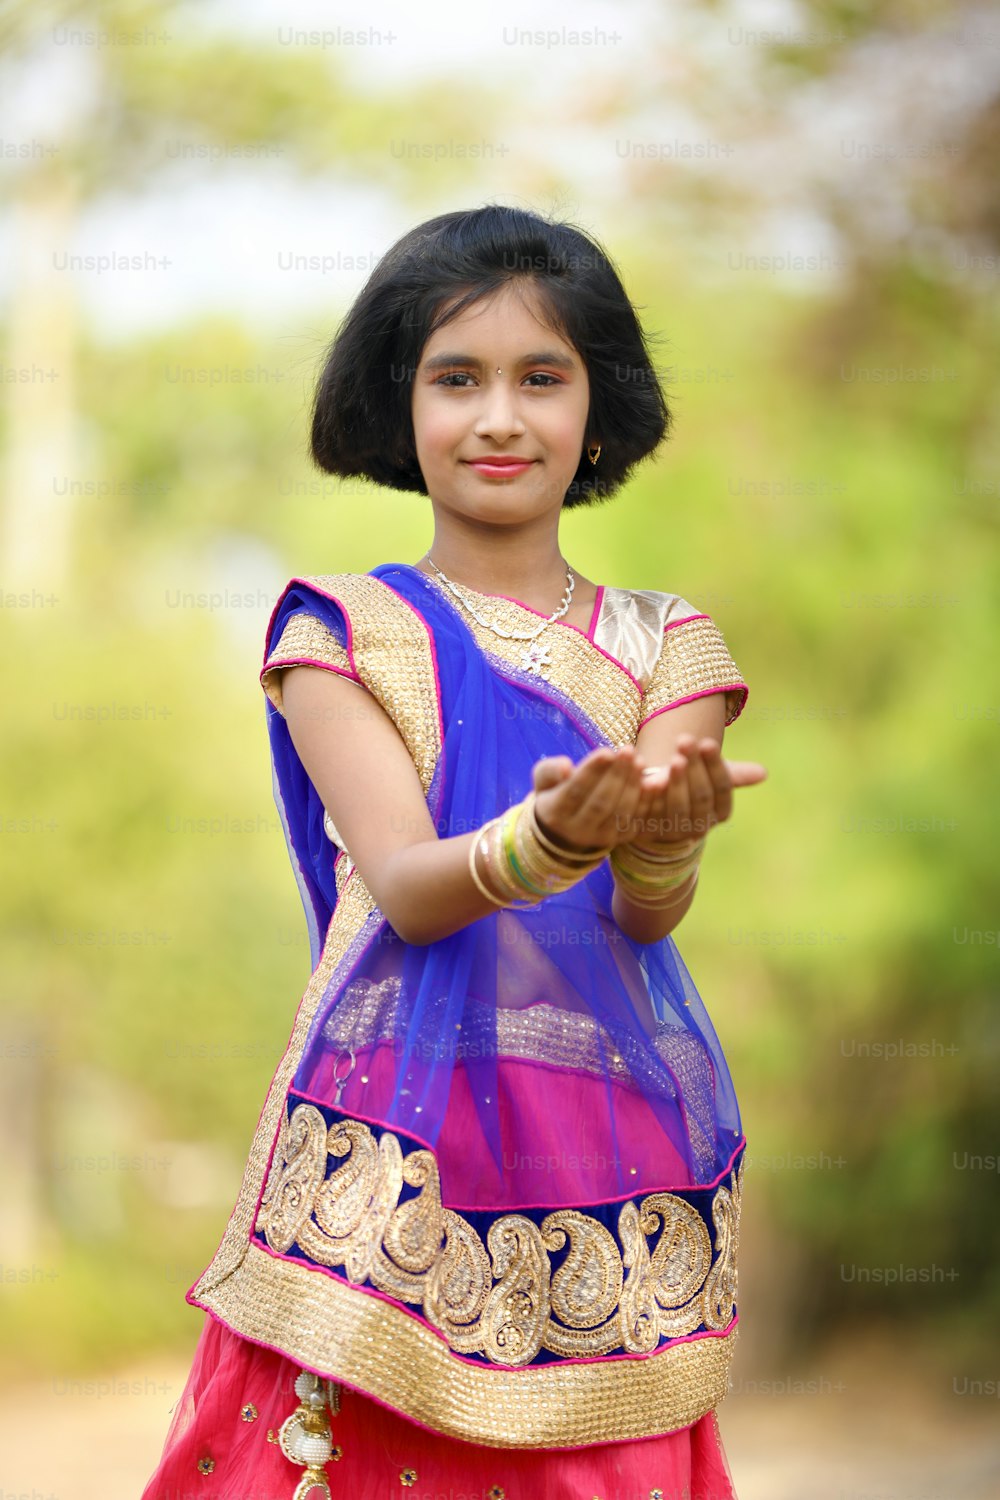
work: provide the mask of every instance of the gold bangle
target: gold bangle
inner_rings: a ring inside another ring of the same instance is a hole
[[[506,859],[503,847],[503,832],[502,825],[504,814],[492,819],[487,826],[487,836],[483,843],[484,862],[497,887],[509,897],[508,905],[514,910],[527,910],[537,905],[541,896],[526,900],[523,886],[515,879]]]
[[[683,882],[700,862],[701,854],[692,856],[682,862],[675,862],[666,866],[651,865],[637,858],[624,845],[621,850],[615,850],[611,857],[612,872],[616,875],[620,875],[640,886],[668,889]]]
[[[534,836],[530,807],[525,803],[513,823],[512,834],[519,860],[528,879],[545,888],[545,893],[551,895],[570,888],[596,867],[594,860],[585,865],[575,863],[570,866],[547,853]]]
[[[489,890],[480,876],[476,867],[476,854],[484,832],[491,826],[487,824],[478,833],[469,847],[468,861],[470,873],[475,884],[484,897],[497,907],[506,908],[509,903],[500,899]]]
[[[535,804],[537,794],[533,790],[526,800],[530,814],[532,834],[547,853],[566,863],[590,863],[603,860],[609,854],[609,849],[595,847],[591,849],[583,850],[561,848],[543,831],[538,820]]]
[[[519,884],[526,893],[540,899],[551,893],[547,885],[532,879],[531,861],[524,858],[521,846],[522,841],[519,835],[519,826],[522,820],[525,804],[521,803],[512,806],[503,817],[502,825],[503,833],[503,850],[511,878]]]
[[[548,840],[538,823],[535,799],[533,793],[526,801],[524,811],[518,825],[525,854],[534,868],[545,873],[547,879],[554,880],[564,888],[568,888],[587,876],[602,865],[611,850],[603,847],[594,847],[585,853],[579,850],[574,852],[561,850]]]
[[[690,890],[672,893],[668,900],[660,900],[638,895],[626,886],[624,890],[625,897],[634,905],[651,910],[665,910],[677,905],[688,896],[692,894],[697,884],[700,872],[698,868],[685,878],[684,885],[693,880]]]
[[[689,840],[675,846],[657,846],[651,847],[644,845],[639,841],[632,841],[623,847],[632,849],[647,862],[659,864],[670,864],[682,862],[696,852],[700,853],[707,841],[707,835],[695,840]],[[675,852],[662,852],[669,848]]]

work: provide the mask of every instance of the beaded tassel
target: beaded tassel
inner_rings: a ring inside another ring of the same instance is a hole
[[[309,1371],[301,1371],[295,1382],[295,1392],[300,1402],[299,1406],[281,1425],[277,1438],[282,1451],[291,1462],[303,1465],[305,1470],[293,1493],[292,1500],[306,1500],[312,1490],[319,1490],[326,1500],[332,1500],[329,1478],[325,1466],[334,1452],[329,1414],[339,1410],[339,1393],[335,1384],[324,1380]]]

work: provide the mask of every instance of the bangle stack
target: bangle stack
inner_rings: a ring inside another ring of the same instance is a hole
[[[485,824],[469,847],[469,870],[476,887],[495,906],[520,910],[532,908],[547,896],[567,890],[599,866],[610,853],[609,849],[570,850],[557,845],[541,830],[535,811],[535,794],[533,790],[524,800]],[[491,890],[480,875],[476,860],[479,855],[495,890]]]
[[[631,903],[653,909],[662,909],[679,903],[690,891],[678,892],[678,888],[693,880],[696,885],[706,837],[679,846],[667,852],[645,848],[635,843],[616,847],[609,856],[616,882]],[[673,893],[667,901],[662,898],[668,893]]]

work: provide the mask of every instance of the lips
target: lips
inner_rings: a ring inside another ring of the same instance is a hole
[[[534,460],[524,459],[514,455],[494,455],[487,458],[465,461],[469,467],[485,477],[510,478],[525,472],[532,467]]]

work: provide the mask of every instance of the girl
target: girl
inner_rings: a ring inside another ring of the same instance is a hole
[[[723,729],[740,714],[749,693],[713,621],[676,594],[596,584],[571,567],[558,544],[561,509],[606,499],[666,435],[670,417],[633,309],[604,251],[577,229],[520,210],[495,206],[443,215],[408,233],[379,264],[333,343],[316,395],[311,450],[322,469],[429,495],[434,541],[419,561],[290,580],[270,619],[262,668],[277,801],[309,924],[314,970],[260,1116],[237,1204],[214,1259],[187,1295],[208,1316],[148,1499],[415,1495],[523,1500],[560,1497],[724,1497],[733,1494],[715,1420],[736,1334],[736,1254],[744,1138],[724,1054],[670,935],[691,906],[708,830],[730,816],[733,787],[763,780],[764,767],[722,760]]]

